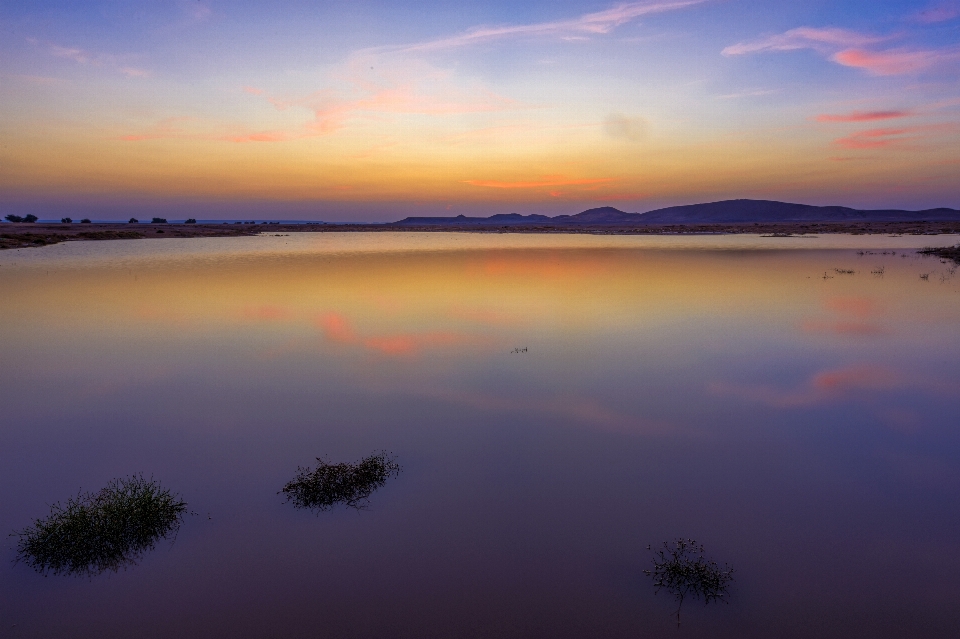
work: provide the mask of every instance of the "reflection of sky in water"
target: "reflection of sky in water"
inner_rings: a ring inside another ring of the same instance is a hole
[[[133,570],[92,581],[42,579],[20,566],[0,578],[0,636],[245,636],[676,636],[669,603],[640,573],[649,560],[646,545],[690,535],[737,570],[731,606],[684,608],[684,635],[719,637],[953,636],[960,623],[960,500],[960,438],[955,431],[960,384],[960,282],[947,265],[902,249],[945,238],[605,238],[574,236],[330,234],[266,238],[70,244],[0,255],[0,395],[4,416],[0,437],[0,519],[9,531],[26,525],[52,502],[136,471],[153,475],[184,495],[197,516],[187,519],[173,548],[163,544]],[[395,453],[405,472],[371,497],[370,511],[310,514],[287,508],[275,491],[318,455],[349,462],[381,448]],[[856,254],[857,248],[897,248],[898,254]]]

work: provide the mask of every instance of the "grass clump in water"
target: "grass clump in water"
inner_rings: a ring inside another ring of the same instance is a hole
[[[679,539],[672,545],[664,541],[663,547],[654,551],[654,569],[642,571],[653,579],[656,593],[665,588],[679,602],[676,614],[678,627],[680,623],[680,609],[685,598],[704,599],[705,605],[715,600],[727,602],[728,590],[733,580],[733,569],[728,566],[720,567],[716,562],[703,558],[704,547],[691,539]],[[649,545],[647,550],[654,550]]]
[[[188,506],[179,496],[138,474],[128,478],[112,480],[106,487],[95,493],[82,493],[63,504],[54,504],[47,519],[36,519],[32,526],[14,533],[19,539],[16,561],[25,563],[43,574],[91,576],[133,565],[160,540],[179,530]]]
[[[344,463],[330,463],[317,457],[318,465],[315,469],[300,467],[294,479],[286,484],[281,491],[296,508],[309,509],[319,512],[331,510],[335,505],[342,503],[349,507],[359,510],[364,509],[368,506],[370,495],[385,484],[388,478],[398,475],[401,469],[392,456],[384,451],[365,458],[354,464]]]

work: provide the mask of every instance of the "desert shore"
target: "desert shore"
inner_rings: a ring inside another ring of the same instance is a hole
[[[200,224],[44,223],[3,223],[0,227],[0,249],[38,247],[68,241],[250,236],[266,233],[321,232],[366,232],[539,233],[635,235],[680,234],[751,234],[774,235],[841,234],[902,234],[923,235],[960,234],[960,222],[922,222],[802,223],[772,223],[620,226],[612,225],[510,225],[500,226],[482,225],[470,226],[370,224],[305,224],[245,223]]]

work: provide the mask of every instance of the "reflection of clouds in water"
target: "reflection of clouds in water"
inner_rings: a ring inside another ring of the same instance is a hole
[[[451,318],[467,321],[483,325],[496,327],[508,325],[515,325],[524,322],[520,316],[486,308],[469,307],[461,306],[454,306],[449,309],[448,314]]]
[[[655,434],[677,434],[680,430],[673,424],[618,412],[591,398],[571,395],[547,398],[512,398],[480,393],[436,390],[410,390],[412,394],[461,405],[476,409],[492,411],[537,413],[557,417],[568,418],[613,432]]]
[[[801,330],[806,333],[823,333],[850,336],[868,336],[888,334],[890,330],[874,322],[882,314],[874,301],[867,298],[857,297],[834,297],[827,299],[824,303],[824,309],[834,316],[830,319],[807,319],[802,321]]]
[[[799,388],[782,389],[764,385],[739,384],[724,382],[710,382],[707,389],[712,395],[737,397],[748,401],[765,404],[778,408],[787,408],[811,406],[866,397],[875,397],[881,393],[891,391],[912,391],[945,396],[960,396],[960,383],[912,377],[907,378],[887,367],[872,365],[857,365],[848,367],[821,371],[815,374]],[[912,417],[900,415],[906,425]]]
[[[329,312],[317,318],[316,323],[327,340],[335,343],[359,346],[371,352],[389,356],[415,356],[425,350],[467,345],[476,345],[483,341],[480,337],[470,334],[452,331],[408,332],[392,333],[362,337],[344,315],[334,312]]]
[[[273,305],[262,305],[260,306],[250,306],[240,309],[239,314],[241,319],[253,321],[281,321],[293,319],[294,313],[289,309]]]
[[[802,388],[785,390],[763,385],[744,385],[725,382],[713,382],[708,385],[708,389],[713,395],[738,397],[749,401],[766,404],[778,408],[784,408],[808,406],[847,399],[856,394],[903,388],[908,386],[897,374],[887,368],[863,365],[824,371],[814,374]]]

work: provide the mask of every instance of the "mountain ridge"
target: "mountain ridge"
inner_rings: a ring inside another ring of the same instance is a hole
[[[630,213],[608,206],[589,209],[573,215],[548,216],[537,214],[524,215],[516,213],[498,214],[487,217],[408,217],[390,224],[399,226],[531,226],[627,225],[726,224],[765,223],[834,222],[889,222],[960,221],[960,211],[944,207],[917,211],[897,209],[857,209],[840,206],[819,206],[764,200],[737,199],[706,203],[668,207],[643,213]]]

